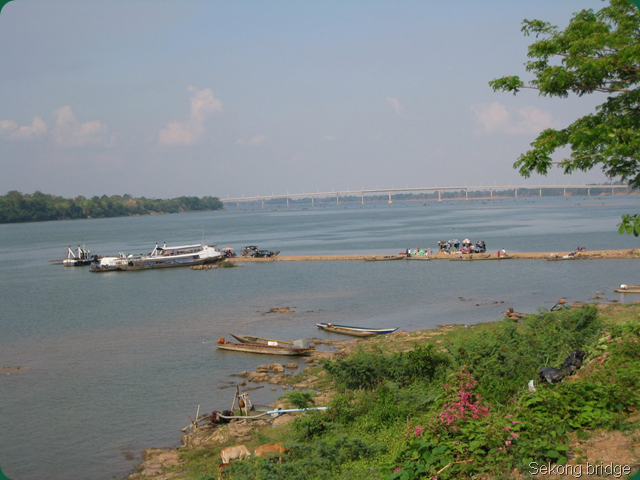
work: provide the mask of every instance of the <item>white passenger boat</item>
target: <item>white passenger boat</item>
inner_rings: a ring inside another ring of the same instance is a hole
[[[154,249],[149,255],[125,255],[121,253],[118,257],[104,257],[98,262],[92,264],[92,271],[97,272],[111,271],[115,270],[120,271],[153,269],[207,264],[216,262],[224,258],[224,253],[218,250],[216,245],[203,245],[199,244],[167,247],[166,245],[160,247],[156,244]]]

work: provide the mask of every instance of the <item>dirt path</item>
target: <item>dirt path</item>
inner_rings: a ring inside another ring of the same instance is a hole
[[[233,262],[254,262],[309,261],[348,261],[369,259],[373,257],[380,258],[391,254],[357,254],[335,255],[278,255],[277,257],[265,258],[238,257],[229,260]],[[634,258],[640,259],[640,249],[618,249],[616,250],[601,250],[582,252],[575,252],[575,258],[588,259]],[[545,260],[551,258],[559,259],[573,252],[561,251],[554,252],[526,252],[508,253],[508,258],[521,259],[541,259]],[[431,260],[455,260],[460,258],[478,260],[488,254],[453,254],[451,255],[432,255]],[[491,253],[485,260],[498,259],[497,253]]]

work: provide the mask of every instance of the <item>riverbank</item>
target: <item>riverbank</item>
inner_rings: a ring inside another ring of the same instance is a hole
[[[624,305],[598,305],[599,317],[591,307],[564,312],[531,316],[518,322],[500,321],[470,326],[444,325],[436,329],[397,333],[378,337],[340,341],[332,355],[334,368],[320,367],[312,357],[301,374],[285,376],[289,386],[299,392],[320,392],[314,399],[316,406],[332,406],[329,413],[309,415],[292,423],[300,414],[286,414],[273,419],[255,421],[235,420],[229,425],[215,427],[207,425],[185,435],[180,449],[146,451],[142,471],[130,476],[130,480],[146,478],[186,480],[217,477],[220,450],[226,445],[245,444],[251,450],[261,444],[282,440],[295,451],[282,465],[251,462],[234,466],[232,478],[247,479],[263,468],[278,468],[284,476],[268,478],[337,478],[339,470],[354,479],[395,477],[391,471],[431,469],[442,478],[494,478],[499,472],[512,478],[524,478],[523,464],[516,461],[519,457],[569,466],[574,470],[583,464],[626,465],[635,473],[640,452],[637,434],[640,418],[635,412],[635,380],[624,373],[634,376],[640,362],[627,354],[638,342],[640,303]],[[475,390],[468,399],[482,415],[477,419],[456,419],[459,430],[450,430],[433,415],[447,405],[432,399],[424,403],[430,392],[438,392],[446,378],[454,379],[470,365],[475,377],[465,376],[467,388],[484,387],[484,395],[513,381],[500,364],[483,363],[483,358],[503,357],[504,367],[518,370],[518,363],[530,363],[534,368],[515,382],[524,386],[540,365],[559,365],[569,350],[577,346],[586,350],[589,356],[576,374],[555,385],[536,381],[536,394],[518,386],[502,406],[488,402]],[[331,475],[309,473],[308,477],[294,475],[288,468],[311,461],[304,456],[318,456],[315,446],[332,444],[340,436],[332,430],[344,431],[344,441],[359,443],[361,453],[345,463],[335,457],[325,460],[335,463]],[[400,362],[410,372],[412,356],[422,365],[417,378],[435,377],[418,397],[412,382],[404,384],[395,367],[389,369],[384,362]],[[444,448],[431,467],[420,464],[410,454],[419,444],[421,449]],[[255,370],[266,384],[282,381],[282,370],[271,365],[262,365]],[[448,377],[424,370],[425,364],[452,356]],[[384,377],[393,374],[397,390],[387,390]],[[384,439],[386,446],[378,454],[369,456],[379,441]],[[616,384],[609,388],[601,385],[604,378],[615,378]],[[471,430],[476,440],[466,439],[470,422],[478,424]],[[427,438],[434,435],[440,439],[430,448]],[[345,386],[345,382],[365,382],[358,388]],[[501,386],[491,387],[490,382],[498,378]],[[366,381],[367,367],[375,376]],[[537,331],[532,345],[529,335]],[[414,399],[407,404],[406,394]],[[559,398],[556,390],[564,392]]]

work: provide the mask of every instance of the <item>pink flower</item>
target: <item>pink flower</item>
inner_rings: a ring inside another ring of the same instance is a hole
[[[514,415],[511,414],[507,415],[507,418],[512,418],[513,416]]]
[[[508,426],[506,427],[504,427],[505,432],[506,431],[508,431],[512,428]]]
[[[506,447],[508,448],[512,443],[513,442],[509,440],[505,442]]]
[[[511,433],[511,436],[515,438],[520,438],[520,437],[519,435],[515,433]]]
[[[422,432],[424,427],[418,426],[414,428],[414,436],[422,436]]]
[[[515,425],[520,423],[522,422],[517,421],[513,421],[512,424]]]

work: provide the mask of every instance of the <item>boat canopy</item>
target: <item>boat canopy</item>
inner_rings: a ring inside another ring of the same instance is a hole
[[[171,247],[167,247],[166,245],[162,247],[156,247],[159,249],[157,250],[168,251],[182,250],[189,249],[193,249],[202,247],[202,245],[200,244],[196,244],[192,245],[179,246]]]

